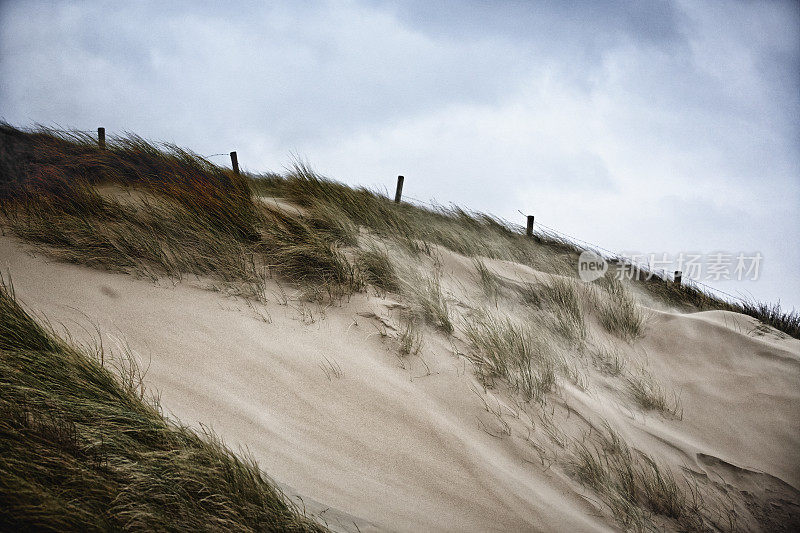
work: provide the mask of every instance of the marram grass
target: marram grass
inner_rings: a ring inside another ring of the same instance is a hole
[[[211,433],[200,434],[163,417],[157,402],[146,397],[132,360],[122,365],[126,372],[117,375],[95,357],[69,345],[31,317],[16,300],[9,286],[0,282],[0,501],[0,530],[99,531],[118,530],[201,531],[323,531],[322,527],[303,516],[269,481],[251,459],[237,457]]]

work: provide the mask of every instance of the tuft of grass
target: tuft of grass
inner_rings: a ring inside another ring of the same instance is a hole
[[[614,280],[607,288],[607,297],[600,306],[599,311],[600,322],[606,330],[626,340],[632,341],[643,335],[645,322],[644,316],[633,298],[619,281]]]
[[[492,385],[495,379],[502,378],[527,400],[543,401],[544,395],[552,390],[556,382],[556,364],[544,342],[534,337],[530,330],[514,322],[507,316],[497,317],[485,313],[481,313],[465,323],[464,332],[473,349],[469,356],[481,381],[486,385]]]
[[[302,283],[322,284],[330,288],[333,293],[345,294],[362,288],[362,282],[355,269],[334,243],[301,218],[276,209],[265,206],[265,238],[260,247],[268,266],[277,270],[288,279]]]
[[[307,219],[308,225],[319,233],[326,240],[330,241],[338,245],[353,247],[358,246],[358,229],[341,209],[337,206],[321,201],[312,203],[309,209],[309,213]]]
[[[385,196],[363,188],[354,189],[319,175],[306,163],[297,160],[282,178],[273,174],[254,178],[250,186],[259,194],[282,197],[305,207],[321,201],[337,206],[356,224],[367,228],[384,237],[392,238],[415,254],[429,251],[429,243],[439,245],[469,257],[480,256],[518,261],[548,272],[568,273],[572,271],[579,252],[576,247],[557,237],[541,235],[534,239],[525,237],[523,229],[483,213],[470,213],[456,206],[423,208],[405,203],[397,204]]]
[[[588,332],[583,313],[579,295],[574,283],[570,280],[562,278],[554,278],[551,283],[542,286],[542,298],[554,315],[554,330],[571,345],[582,346],[585,341]]]
[[[642,455],[643,464],[640,468],[638,474],[643,498],[651,511],[664,516],[678,520],[684,516],[687,506],[686,498],[669,469],[662,469],[650,456]]]
[[[371,242],[366,249],[362,249],[359,253],[358,264],[364,274],[366,281],[384,292],[399,292],[400,288],[400,281],[395,268],[386,250]]]
[[[408,289],[415,300],[418,311],[426,322],[440,329],[448,334],[452,334],[454,330],[449,307],[441,288],[440,278],[436,275],[418,280],[414,283],[408,285]]]
[[[544,299],[564,315],[569,316],[576,320],[583,320],[583,315],[580,304],[580,300],[573,282],[563,278],[553,278],[552,282],[542,287],[544,294]]]
[[[636,460],[628,446],[615,431],[606,424],[607,434],[602,434],[593,442],[588,443],[582,442],[576,443],[568,461],[570,473],[583,484],[593,489],[602,496],[615,519],[627,529],[642,530],[647,518],[638,500],[637,485]]]
[[[399,352],[401,356],[417,355],[421,349],[422,343],[422,334],[416,322],[413,317],[410,317],[405,323],[405,327],[400,331],[398,336]]]
[[[500,294],[500,285],[496,274],[490,271],[484,262],[477,258],[473,258],[473,264],[478,275],[478,280],[482,288],[485,295],[490,298],[496,300]]]
[[[622,374],[625,369],[625,360],[617,350],[601,347],[594,349],[591,355],[595,367],[605,374],[616,377]]]
[[[681,487],[670,470],[661,466],[649,456],[641,452],[633,452],[618,433],[611,428],[606,421],[604,431],[598,432],[592,440],[575,443],[568,460],[568,469],[572,476],[601,495],[615,519],[625,528],[637,531],[649,530],[655,526],[650,513],[672,520],[677,530],[690,531],[710,531],[714,522],[703,504],[698,488],[687,483],[687,491]]]
[[[116,376],[93,357],[74,348],[35,321],[14,298],[11,288],[0,282],[0,500],[0,530],[157,530],[324,531],[321,527],[306,518],[266,479],[252,459],[237,457],[211,433],[200,434],[164,418],[155,400],[146,401],[133,359],[128,362],[125,376]]]
[[[587,391],[589,384],[588,379],[586,375],[575,361],[571,361],[563,357],[559,358],[557,366],[561,375],[582,391]]]
[[[544,310],[549,312],[549,318],[546,323],[550,329],[571,346],[582,347],[588,335],[588,330],[581,304],[582,295],[571,280],[561,277],[553,277],[549,283],[523,283],[516,286],[516,291],[522,304],[537,310]]]
[[[647,410],[655,410],[664,414],[681,418],[683,413],[679,397],[673,392],[670,394],[654,377],[642,369],[636,374],[626,377],[626,381],[627,389],[630,395],[641,408]]]
[[[743,313],[758,319],[764,324],[772,327],[795,338],[800,338],[800,312],[794,309],[790,311],[785,311],[781,308],[780,301],[774,304],[770,304],[752,301],[745,301],[739,307]]]
[[[535,309],[541,309],[543,305],[543,285],[526,282],[516,287],[516,291],[522,304]]]

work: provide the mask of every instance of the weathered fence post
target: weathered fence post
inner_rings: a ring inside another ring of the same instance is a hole
[[[527,218],[527,223],[526,234],[529,238],[533,236],[534,216],[535,215],[528,215]]]
[[[395,199],[395,203],[400,203],[401,201],[403,186],[404,180],[404,176],[400,175],[397,179],[397,183]]]
[[[104,150],[106,147],[105,132],[105,128],[103,127],[98,127],[98,145],[101,150]]]
[[[681,285],[682,281],[682,271],[675,271],[674,274],[674,278],[673,282],[677,285]]]
[[[232,164],[232,167],[234,174],[238,176],[240,173],[239,169],[237,153],[236,151],[232,151],[231,153],[230,151],[230,156]]]

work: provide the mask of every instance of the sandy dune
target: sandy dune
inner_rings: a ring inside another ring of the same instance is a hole
[[[463,357],[457,357],[446,337],[428,330],[421,358],[400,359],[392,336],[396,301],[362,293],[337,306],[324,307],[283,297],[281,287],[274,283],[266,305],[207,290],[208,281],[152,282],[48,260],[10,236],[0,238],[0,268],[11,277],[19,300],[82,342],[91,339],[96,325],[106,346],[118,353],[127,346],[144,362],[147,387],[158,394],[166,411],[187,424],[212,427],[229,445],[246,447],[270,475],[293,490],[330,508],[338,528],[349,529],[350,514],[360,530],[446,531],[586,531],[618,529],[596,497],[558,469],[545,468],[522,434],[526,411],[498,391],[483,391]],[[628,356],[647,363],[654,376],[678,391],[683,407],[683,419],[647,414],[629,407],[613,384],[581,390],[566,383],[557,405],[569,405],[565,425],[598,427],[603,419],[612,421],[633,446],[686,469],[770,501],[777,515],[796,515],[800,471],[800,341],[758,330],[750,318],[722,311],[684,315],[652,310],[645,337],[626,349]],[[473,283],[470,259],[442,252],[448,289],[469,294]],[[512,436],[494,436],[487,401],[506,406]],[[499,275],[512,279],[539,279],[542,274],[508,262],[486,261]]]

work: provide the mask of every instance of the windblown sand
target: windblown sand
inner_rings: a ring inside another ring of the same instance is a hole
[[[477,382],[469,362],[457,355],[460,333],[452,340],[428,327],[420,356],[399,357],[394,337],[400,301],[361,293],[338,305],[322,306],[302,301],[290,288],[272,282],[264,304],[208,290],[208,280],[153,282],[52,261],[8,235],[0,238],[0,268],[11,277],[17,296],[26,306],[81,342],[90,342],[99,329],[105,347],[118,354],[130,349],[146,369],[145,382],[169,415],[191,425],[209,427],[233,447],[245,447],[277,482],[309,500],[309,510],[338,529],[422,531],[588,531],[618,529],[597,496],[541,457],[526,438],[525,427],[536,426],[536,406],[523,406],[501,388],[486,390]],[[651,309],[644,337],[625,349],[681,397],[683,419],[638,410],[612,382],[583,390],[565,382],[551,404],[562,428],[598,426],[603,419],[612,423],[632,446],[688,472],[770,500],[776,513],[796,514],[800,481],[800,341],[757,329],[754,319],[724,311],[682,314]],[[468,294],[475,286],[471,260],[440,249],[444,287],[453,294]],[[501,279],[535,280],[543,274],[513,263],[485,260]],[[511,429],[511,436],[502,432],[503,420]]]

